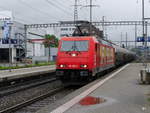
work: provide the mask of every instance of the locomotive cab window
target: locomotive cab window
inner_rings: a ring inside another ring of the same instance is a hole
[[[78,41],[62,41],[61,50],[62,51],[88,51],[88,40],[82,40]]]

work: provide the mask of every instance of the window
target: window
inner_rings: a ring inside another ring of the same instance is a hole
[[[61,51],[88,51],[88,41],[86,40],[82,41],[62,41]]]
[[[61,28],[61,31],[67,31],[69,29],[67,28]]]
[[[69,35],[67,34],[61,34],[60,36],[62,37],[67,36]]]

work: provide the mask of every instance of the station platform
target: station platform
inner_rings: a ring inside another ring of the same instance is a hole
[[[145,85],[139,84],[139,73],[142,68],[143,68],[142,64],[138,63],[132,63],[124,66],[120,68],[116,71],[109,74],[109,76],[102,80],[97,80],[72,93],[62,98],[62,99],[51,104],[37,112],[38,113],[150,113],[150,85]],[[102,102],[98,101],[97,104],[90,105],[86,105],[88,104],[88,99],[86,100],[85,101],[86,97],[94,97],[105,100]]]
[[[2,82],[8,80],[17,79],[27,77],[33,76],[41,74],[49,73],[50,72],[54,72],[55,70],[55,65],[50,65],[52,66],[44,66],[36,67],[24,68],[16,69],[12,69],[10,73],[9,70],[1,70],[0,73],[0,82]]]

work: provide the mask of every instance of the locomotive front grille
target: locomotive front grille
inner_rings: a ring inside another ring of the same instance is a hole
[[[61,77],[63,79],[76,80],[78,80],[82,78],[87,78],[85,77],[89,76],[89,71],[87,70],[56,70],[56,75],[57,77]]]

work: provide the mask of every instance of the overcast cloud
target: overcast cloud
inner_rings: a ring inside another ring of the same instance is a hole
[[[73,18],[73,8],[74,0],[0,0],[0,10],[10,10],[13,12],[15,19],[15,20],[20,21],[26,23],[39,23],[56,22],[62,20],[72,20]],[[100,20],[104,15],[109,20],[140,20],[141,18],[141,2],[142,0],[93,0],[93,4],[99,6],[93,8],[93,20],[97,21]],[[90,8],[83,7],[79,7],[78,9],[79,19],[89,19],[89,13],[88,9]],[[149,13],[148,10],[150,7],[150,5],[149,0],[145,0],[146,8],[146,16]],[[89,4],[89,0],[79,0],[79,4],[83,6]]]
[[[11,10],[13,13],[14,19],[17,21],[28,24],[33,23],[49,23],[61,21],[66,20],[73,20],[73,8],[74,0],[0,0],[0,11],[5,10]],[[118,20],[141,20],[141,1],[143,0],[93,0],[93,4],[99,6],[93,8],[93,20],[96,21],[100,21],[102,18],[104,15],[107,21]],[[134,39],[134,27],[120,27],[109,27],[108,29],[107,27],[108,36],[114,35],[111,37],[117,37],[119,38],[114,38],[114,40],[119,40],[120,38],[120,34],[121,30],[125,32],[130,32],[128,34],[131,40]],[[79,19],[81,20],[86,19],[84,20],[89,20],[89,8],[83,7],[79,7],[78,9]],[[146,17],[150,17],[150,11],[147,9],[150,9],[150,4],[149,0],[145,0],[145,13]],[[79,4],[83,6],[87,5],[89,4],[89,0],[79,0]],[[140,30],[139,30],[139,36],[141,32]],[[142,29],[140,27],[137,29]]]

